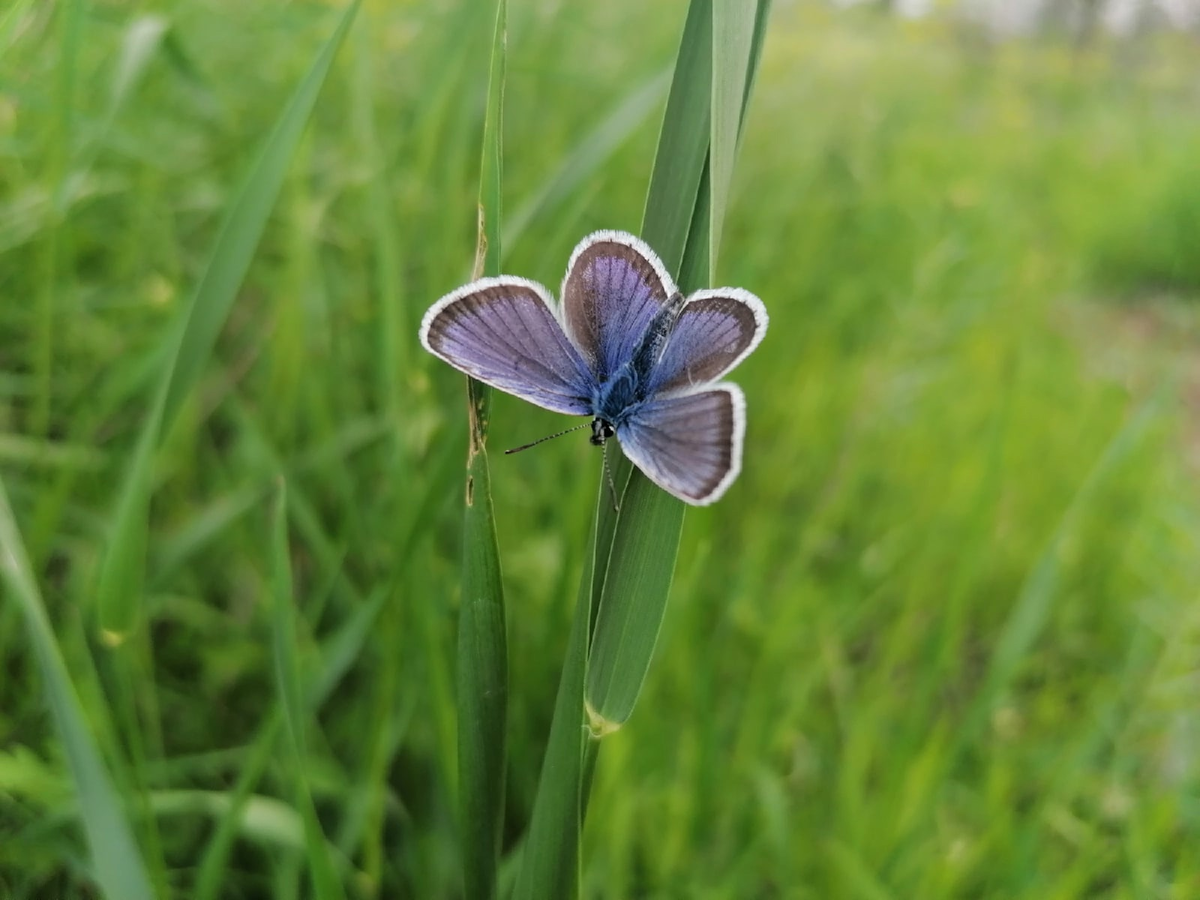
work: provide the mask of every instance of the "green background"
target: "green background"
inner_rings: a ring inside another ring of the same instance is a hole
[[[779,1],[771,20],[723,236],[718,280],[759,294],[772,314],[768,338],[733,376],[749,398],[744,473],[717,506],[688,512],[670,606],[644,692],[629,724],[603,742],[583,841],[587,897],[1007,898],[1200,897],[1200,666],[1197,295],[1200,291],[1200,81],[1194,40],[1171,34],[1080,44],[1055,33],[1002,42],[951,16],[917,23]],[[95,585],[118,491],[150,404],[173,320],[199,277],[222,215],[271,123],[336,23],[335,5],[194,0],[141,4],[24,1],[0,12],[0,468],[63,654],[160,889],[189,898],[233,791],[278,712],[271,648],[272,499],[276,475],[285,473],[302,677],[340,658],[327,644],[350,621],[370,622],[343,650],[344,676],[307,724],[308,782],[350,896],[457,897],[453,670],[466,421],[464,379],[420,350],[415,329],[426,307],[470,277],[491,19],[479,3],[367,3],[342,48],[212,359],[156,457],[142,625],[118,650],[100,640]],[[505,270],[557,287],[572,246],[595,228],[637,229],[685,3],[512,3],[504,132]],[[581,433],[513,457],[492,454],[492,484],[507,597],[510,668],[508,851],[527,825],[600,475],[600,456]],[[92,897],[72,786],[18,605],[0,599],[0,897]],[[305,866],[295,767],[272,751],[221,874],[219,897],[294,896]],[[571,421],[495,394],[490,447],[499,450],[556,431]]]

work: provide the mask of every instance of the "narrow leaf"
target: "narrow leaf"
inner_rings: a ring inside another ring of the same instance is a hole
[[[512,247],[535,218],[546,215],[567,198],[574,189],[595,173],[630,136],[660,102],[669,82],[669,72],[664,71],[655,75],[639,85],[616,106],[596,127],[581,138],[572,152],[561,164],[556,173],[545,180],[540,189],[508,217],[503,234],[504,248]]]
[[[460,831],[462,835],[465,896],[487,900],[495,897],[504,812],[507,696],[507,656],[505,610],[486,449],[491,393],[485,385],[468,378],[469,438],[465,497],[462,592],[458,640],[458,759]],[[499,274],[501,235],[502,120],[507,12],[506,0],[499,0],[495,20],[482,151],[475,276]]]
[[[583,694],[587,663],[588,636],[591,619],[593,556],[589,556],[583,573],[547,745],[528,833],[512,898],[516,900],[537,900],[548,897],[568,898],[575,895],[579,876],[582,786],[585,775],[584,752],[587,733],[583,718]],[[598,520],[594,520],[590,545],[594,547]]]
[[[641,236],[657,253],[671,272],[678,273],[682,260],[708,149],[710,134],[712,63],[712,25],[711,0],[692,0],[689,6],[657,149],[642,224]]]
[[[271,761],[277,738],[284,724],[282,711],[277,706],[271,716],[265,720],[241,767],[233,790],[227,794],[228,804],[223,807],[215,829],[201,858],[193,896],[198,900],[212,900],[220,896],[231,847],[252,813],[253,791]],[[371,598],[358,605],[355,614],[322,644],[321,663],[306,681],[304,695],[308,712],[318,709],[358,658],[390,593],[378,589]]]
[[[602,735],[625,720],[648,667],[647,640],[651,650],[657,637],[673,572],[682,525],[684,504],[654,486],[641,473],[625,462],[615,470],[624,485],[620,514],[610,514],[605,497],[598,498],[601,506],[593,590],[596,619],[589,664],[586,700],[593,729]],[[708,246],[708,236],[693,233],[692,224],[705,169],[710,133],[712,62],[711,0],[693,0],[689,7],[653,169],[642,226],[642,237],[656,250],[673,273],[678,274],[688,247],[698,239]],[[646,629],[656,620],[651,633],[630,637],[632,628]]]
[[[286,175],[288,162],[297,146],[336,53],[362,0],[353,0],[282,113],[226,213],[205,271],[172,331],[164,381],[156,394],[119,492],[108,544],[101,563],[97,592],[100,628],[109,642],[120,642],[135,625],[140,608],[154,453],[200,375],[241,286]]]
[[[10,595],[14,597],[28,625],[30,640],[45,686],[48,704],[68,761],[89,847],[94,874],[102,892],[110,900],[150,900],[153,896],[150,880],[118,794],[105,767],[58,646],[39,591],[2,481],[0,481],[0,567]]]
[[[711,237],[714,214],[713,174],[708,159],[711,125],[723,127],[722,142],[732,157],[749,98],[748,90],[762,37],[758,24],[765,21],[765,3],[755,4],[738,13],[747,20],[737,27],[738,48],[718,50],[716,40],[729,41],[729,32],[713,33],[712,0],[696,0],[691,4],[644,218],[643,237],[655,248],[680,253],[668,259],[685,293],[708,284],[714,260]],[[591,729],[600,735],[619,727],[629,718],[646,675],[665,611],[682,529],[684,504],[659,489],[635,469],[629,475],[607,556],[589,663],[586,699]],[[712,87],[719,82],[731,84],[737,114],[715,117]],[[674,195],[659,184],[692,189],[689,196]],[[694,172],[679,172],[678,158],[690,159]],[[597,548],[597,559],[605,558],[604,546]],[[717,70],[718,65],[741,72]]]
[[[710,270],[707,277],[711,284],[716,275],[712,270],[718,255],[722,222],[724,217],[732,178],[747,84],[750,76],[750,62],[754,39],[757,4],[738,0],[712,0],[713,25],[712,30],[712,96],[710,176],[711,217],[709,249]]]
[[[287,520],[286,483],[281,477],[278,481],[272,521],[272,602],[273,644],[276,679],[289,741],[294,773],[296,800],[302,821],[307,859],[316,896],[322,900],[335,900],[344,896],[313,802],[307,774],[307,754],[304,733],[304,709],[295,646],[294,597]]]
[[[1139,445],[1152,423],[1158,420],[1168,395],[1166,390],[1160,390],[1143,403],[1120,427],[1090,471],[1066,510],[1037,562],[1029,574],[1003,627],[981,688],[966,718],[966,724],[961,731],[960,746],[978,735],[993,713],[998,699],[1010,685],[1051,615],[1058,588],[1063,548],[1077,528],[1080,519],[1100,487]]]
[[[625,720],[640,688],[661,623],[678,549],[684,505],[652,485],[618,451],[611,461],[620,499],[618,513],[613,508],[606,481],[601,484],[592,534],[592,549],[584,572],[540,782],[514,893],[514,898],[571,897],[578,895],[580,835],[597,747],[581,724],[581,689],[589,715],[594,734]],[[710,204],[707,169],[710,135],[712,71],[712,9],[710,0],[692,0],[684,28],[648,194],[641,236],[657,251],[671,271],[687,276],[681,283],[686,290],[702,285],[708,278]]]

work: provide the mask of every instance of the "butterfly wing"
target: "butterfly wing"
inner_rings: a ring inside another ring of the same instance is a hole
[[[677,290],[661,261],[649,246],[634,236],[618,231],[600,231],[584,239],[573,252],[562,288],[563,326],[599,381],[606,379],[632,358],[653,317]]]
[[[624,453],[658,486],[682,500],[694,505],[706,505],[718,500],[740,472],[745,424],[745,401],[741,390],[733,384],[719,384],[700,391],[654,398],[639,405],[616,431]]]
[[[697,291],[687,301],[657,363],[650,374],[649,394],[680,392],[716,380],[732,369],[758,346],[766,332],[768,317],[762,302],[753,294],[737,288]]]
[[[427,350],[471,377],[549,410],[578,416],[592,413],[593,380],[586,363],[569,340],[555,314],[553,301],[543,285],[515,277],[487,278],[468,284],[438,301],[427,311],[420,329],[420,341]]]

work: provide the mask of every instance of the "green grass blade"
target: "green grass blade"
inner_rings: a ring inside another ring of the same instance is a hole
[[[96,879],[105,896],[113,900],[149,900],[153,895],[150,880],[118,794],[106,770],[55,638],[3,485],[0,480],[0,567],[10,595],[14,597],[26,620],[32,645],[45,684],[50,709],[67,757],[89,846]]]
[[[12,35],[17,29],[18,25],[26,14],[28,9],[32,7],[34,0],[16,0],[5,13],[0,13],[0,54],[9,49],[13,39]]]
[[[504,817],[507,701],[508,680],[505,609],[486,448],[490,411],[490,388],[468,378],[469,441],[465,498],[462,595],[458,639],[458,756],[460,828],[462,839],[464,889],[467,897],[486,899],[496,897],[498,864]],[[506,0],[499,0],[496,13],[483,140],[478,217],[479,228],[475,276],[499,274],[501,243],[501,182],[502,122],[507,12]]]
[[[532,814],[513,894],[513,900],[535,900],[546,897],[571,897],[576,894],[579,874],[582,786],[585,775],[584,751],[587,734],[583,719],[583,695],[592,604],[592,574],[596,558],[589,556],[584,571],[558,689],[551,727]],[[597,518],[593,527],[591,546],[596,547]]]
[[[409,369],[409,329],[402,273],[402,241],[392,207],[394,201],[385,190],[368,190],[369,211],[374,240],[375,275],[380,313],[379,346],[379,394],[393,424],[401,420],[404,400],[404,375]],[[360,151],[366,164],[372,172],[385,172],[386,166],[376,119],[377,84],[372,46],[378,36],[371,29],[361,28],[356,35],[352,113]]]
[[[756,61],[756,24],[764,13],[756,6],[737,14],[746,20],[733,28],[736,47],[718,47],[718,42],[731,40],[730,32],[714,33],[712,4],[706,0],[696,0],[691,5],[658,151],[643,226],[643,237],[655,248],[664,248],[670,256],[664,258],[678,275],[682,290],[691,291],[707,283],[713,263],[711,235],[714,212],[711,171],[707,165],[716,98],[711,91],[716,83],[729,84],[725,92],[736,104],[736,115],[721,113],[722,145],[732,157],[749,98],[750,68]],[[586,698],[592,729],[601,734],[620,726],[631,713],[646,674],[661,625],[674,570],[685,505],[653,486],[640,472],[631,471],[607,556],[589,664]],[[679,159],[689,159],[693,170],[681,172]],[[716,64],[741,71],[716,71]],[[605,558],[603,546],[597,550],[598,558]],[[725,165],[732,172],[732,158]]]
[[[1140,444],[1150,426],[1159,418],[1168,396],[1167,390],[1160,390],[1140,406],[1120,427],[1075,494],[1041,555],[1028,576],[1002,629],[980,691],[974,700],[960,737],[962,741],[977,736],[989,720],[1001,695],[1011,684],[1050,617],[1059,586],[1063,549],[1074,533],[1084,512],[1099,489]]]
[[[300,139],[333,60],[361,2],[353,0],[282,113],[226,214],[205,270],[178,323],[173,328],[165,382],[157,392],[120,490],[108,543],[101,565],[97,591],[100,628],[110,641],[120,641],[135,625],[141,602],[146,533],[154,452],[198,378],[241,286],[283,182],[290,159]]]
[[[581,693],[594,729],[607,727],[592,714],[598,709],[612,723],[627,717],[644,677],[660,627],[677,555],[684,505],[658,489],[617,453],[612,460],[615,482],[623,487],[619,513],[613,511],[607,483],[601,485],[591,539],[592,550],[584,573],[530,828],[513,898],[568,897],[577,894],[580,827],[595,749],[581,725]],[[695,0],[689,8],[647,199],[642,235],[659,253],[672,271],[687,267],[698,254],[707,259],[709,246],[706,162],[708,151],[712,53],[711,8],[708,0]]]
[[[133,625],[143,591],[150,496],[152,492],[152,470],[154,455],[157,446],[166,388],[165,382],[156,392],[156,397],[140,434],[117,499],[107,546],[101,560],[97,597],[101,635],[110,644],[118,644],[127,636]]]
[[[712,25],[711,0],[694,0],[689,6],[657,149],[642,224],[642,238],[653,247],[671,272],[678,273],[682,261],[710,140],[712,61]]]
[[[345,898],[313,802],[307,772],[307,752],[304,734],[304,708],[295,646],[294,595],[287,521],[286,482],[280,477],[273,511],[272,544],[273,643],[276,678],[293,761],[296,800],[303,824],[306,855],[316,896],[322,900]]]
[[[30,365],[36,380],[37,388],[31,412],[31,431],[41,437],[47,433],[51,419],[54,362],[61,323],[57,314],[63,285],[59,284],[57,273],[70,264],[70,223],[65,216],[69,191],[71,161],[77,130],[78,59],[81,47],[84,15],[81,1],[62,3],[57,12],[60,27],[59,62],[56,67],[54,105],[56,114],[46,155],[45,179],[53,197],[51,223],[41,248],[42,277],[36,297],[36,327],[30,347],[32,354]]]
[[[286,176],[289,162],[299,144],[331,66],[355,16],[361,0],[352,1],[281,114],[226,213],[207,266],[187,306],[174,357],[171,362],[169,384],[164,407],[162,430],[166,432],[199,378],[244,279]]]
[[[581,184],[604,165],[658,105],[670,82],[669,72],[663,71],[640,84],[613,109],[599,124],[579,141],[575,149],[562,163],[555,174],[547,179],[541,188],[508,217],[503,234],[504,247],[512,247],[536,217],[545,215],[564,201]]]
[[[216,828],[201,858],[194,894],[196,900],[214,900],[222,894],[229,854],[249,812],[253,791],[271,761],[278,735],[284,724],[282,711],[277,706],[272,715],[265,720],[240,769],[238,779],[218,820]],[[322,646],[321,663],[306,682],[304,697],[309,711],[318,709],[359,657],[371,634],[389,593],[378,589]]]
[[[657,488],[638,471],[632,472],[624,493],[611,547],[608,571],[604,580],[589,661],[586,701],[592,731],[603,735],[626,722],[642,686],[662,622],[675,565],[683,519],[684,504]]]
[[[728,200],[736,156],[754,41],[757,6],[744,0],[712,0],[712,66],[710,178],[711,216],[709,247],[710,283],[716,278],[712,268],[717,258],[722,224]]]
[[[289,736],[294,749],[301,758],[306,754],[299,672],[295,649],[294,597],[287,518],[287,494],[286,483],[281,476],[277,483],[272,519],[272,598],[273,650],[278,692]]]
[[[672,273],[680,272],[703,178],[709,135],[711,64],[711,8],[708,0],[694,0],[688,11],[664,117],[642,223],[642,236],[658,252]],[[595,655],[594,631],[599,625],[613,544],[619,524],[627,517],[614,511],[603,489],[598,500],[598,519],[592,589],[593,643],[589,660],[588,695],[606,693],[613,674],[619,640],[605,639],[599,660]],[[682,524],[683,504],[664,494],[645,514],[652,514],[659,535],[677,546]],[[646,479],[619,453],[613,464],[614,482],[621,486],[623,512],[629,512],[626,496],[631,486]],[[668,568],[665,560],[656,574],[667,573],[667,585],[658,584],[652,589],[665,595],[676,555],[672,550]],[[605,631],[611,633],[614,627],[610,611],[606,616]],[[636,495],[647,491],[649,483],[636,488]],[[607,730],[601,723],[595,723],[598,731]],[[588,700],[589,708],[595,709],[594,701]],[[603,667],[597,675],[597,662]]]

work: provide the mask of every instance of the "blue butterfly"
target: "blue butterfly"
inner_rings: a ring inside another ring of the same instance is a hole
[[[740,472],[745,424],[745,396],[734,383],[712,383],[739,363],[762,341],[769,319],[760,299],[737,287],[698,291],[684,299],[658,257],[641,239],[619,231],[599,231],[585,238],[572,253],[561,291],[561,308],[544,285],[510,275],[473,281],[437,301],[424,316],[420,330],[421,344],[431,353],[475,379],[552,411],[593,417],[591,441],[599,446],[615,435],[627,457],[655,484],[687,503],[704,506],[719,499]]]

